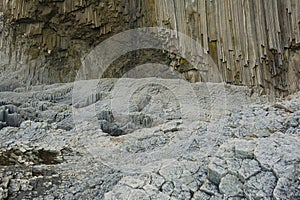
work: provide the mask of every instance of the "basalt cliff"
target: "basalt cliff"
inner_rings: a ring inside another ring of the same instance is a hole
[[[14,0],[7,1],[1,0],[0,5],[1,14],[0,31],[0,62],[1,90],[12,90],[21,86],[75,81],[76,72],[80,67],[82,58],[98,44],[115,34],[129,29],[158,26],[168,28],[186,34],[201,44],[203,51],[212,57],[224,82],[256,88],[263,93],[274,93],[278,95],[286,95],[299,89],[299,79],[300,75],[299,60],[300,30],[299,26],[300,14],[300,2],[296,0],[246,1],[189,0],[185,1],[173,0],[148,0],[144,1],[134,0],[101,1],[91,0],[61,0],[57,1],[47,0],[18,1]],[[170,56],[168,52],[163,52],[155,50],[140,50],[126,54],[111,66],[111,68],[126,68],[117,73],[112,70],[106,73],[106,77],[119,77],[135,65],[151,61],[168,64],[179,58]]]
[[[21,199],[70,200],[74,199],[141,200],[188,200],[296,200],[300,199],[300,91],[300,0],[90,0],[0,0],[0,200]]]

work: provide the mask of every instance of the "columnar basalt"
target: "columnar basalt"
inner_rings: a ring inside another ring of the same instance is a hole
[[[300,2],[296,0],[246,1],[228,0],[224,1],[208,0],[160,0],[156,1],[152,0],[141,1],[135,0],[100,1],[92,0],[69,0],[53,1],[49,0],[17,1],[6,1],[2,0],[0,6],[2,10],[0,28],[0,58],[1,90],[10,90],[22,85],[73,81],[76,75],[76,71],[80,66],[80,59],[90,51],[93,47],[112,35],[128,29],[150,26],[160,26],[176,30],[186,34],[199,42],[203,47],[203,53],[208,53],[217,65],[224,81],[234,84],[245,85],[258,88],[267,93],[285,94],[294,92],[299,89],[300,81],[299,57],[300,37]],[[170,64],[173,60],[169,55],[157,52],[147,54],[139,53],[129,54],[121,61],[116,63],[115,69],[124,67],[116,65],[123,63],[132,64],[136,57],[143,63],[154,58],[155,62],[161,58],[162,62]],[[109,77],[116,77],[121,75],[108,72]]]
[[[80,66],[81,63],[80,59],[96,44],[117,33],[129,29],[141,26],[152,26],[151,17],[154,13],[149,2],[132,0],[124,1],[112,1],[108,0],[102,1],[91,0],[85,1],[79,0],[53,1],[49,0],[41,1],[36,0],[30,1],[2,1],[0,6],[2,11],[1,18],[5,26],[1,29],[0,42],[0,71],[3,81],[1,81],[1,90],[10,90],[22,85],[33,85],[37,84],[63,82],[73,81],[76,75],[76,71]]]
[[[221,1],[195,0],[185,1],[178,1],[161,0],[156,2],[156,10],[158,26],[164,26],[184,33],[199,41],[203,47],[204,53],[209,53],[217,64],[223,77],[226,82],[251,86],[258,86],[266,90],[274,90],[285,93],[299,89],[300,81],[299,55],[300,39],[300,29],[299,25],[300,19],[300,3],[298,0],[244,1],[245,0],[237,1],[231,0]]]

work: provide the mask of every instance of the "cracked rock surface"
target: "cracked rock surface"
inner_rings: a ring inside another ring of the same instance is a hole
[[[107,80],[100,84],[102,93],[97,95],[96,101],[87,101],[85,106],[95,103],[97,110],[96,121],[83,121],[78,124],[74,123],[72,117],[72,84],[62,84],[37,86],[26,92],[21,88],[13,92],[1,92],[0,120],[2,125],[0,132],[0,199],[167,199],[192,199],[196,200],[223,199],[239,200],[250,199],[300,199],[300,92],[283,99],[278,99],[274,102],[267,102],[266,97],[250,96],[247,89],[243,87],[227,86],[214,93],[204,92],[202,83],[192,84],[203,111],[201,117],[186,124],[177,109],[177,102],[157,101],[165,95],[156,95],[154,99],[149,98],[144,92],[152,88],[142,88],[139,96],[137,92],[132,99],[135,106],[131,116],[120,124],[114,113],[105,103],[111,98],[111,85],[115,82]],[[208,108],[221,91],[226,95],[226,110],[222,110],[223,115],[219,116],[211,113],[221,111]],[[164,109],[172,111],[173,117],[161,117],[157,124],[146,125],[142,123],[136,124],[142,112],[152,120],[164,113]],[[109,131],[104,131],[103,120],[110,126],[118,125],[117,129],[123,130],[124,134],[113,134]],[[216,84],[209,86],[216,91],[224,86]],[[8,116],[13,114],[16,123],[8,122]],[[133,123],[130,129],[119,124],[127,125]],[[152,90],[157,90],[156,85]]]

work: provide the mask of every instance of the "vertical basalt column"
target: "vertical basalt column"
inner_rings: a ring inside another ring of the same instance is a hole
[[[188,0],[184,1],[178,0],[159,0],[155,2],[156,6],[156,17],[158,25],[173,29],[179,31],[188,35],[202,44],[205,53],[209,54],[218,66],[219,70],[226,82],[235,84],[253,86],[262,90],[268,93],[286,94],[294,91],[300,88],[294,84],[296,79],[299,84],[299,68],[295,67],[295,60],[292,56],[294,51],[299,52],[300,40],[300,0],[273,0],[267,1],[255,0],[251,1],[243,0],[226,0],[222,1],[214,0]]]
[[[78,0],[50,1],[26,0],[10,1],[1,0],[2,10],[5,16],[4,29],[0,34],[0,90],[12,90],[17,87],[26,85],[47,84],[73,81],[81,64],[81,58],[85,55],[98,44],[113,35],[129,29],[155,25],[155,17],[154,4],[153,0],[142,1],[136,0],[119,0],[115,1],[105,0],[101,1],[95,0],[82,1]]]
[[[101,1],[93,0],[86,1],[76,0],[53,1],[25,0],[0,0],[0,8],[3,12],[3,16],[0,15],[0,77],[1,86],[0,90],[10,90],[25,84],[35,84],[73,81],[76,75],[76,71],[80,66],[80,58],[86,54],[96,45],[113,35],[132,28],[155,26],[166,27],[186,34],[201,44],[204,50],[198,54],[209,54],[216,64],[219,72],[213,71],[213,74],[220,73],[224,81],[234,84],[251,86],[267,93],[287,94],[300,89],[299,78],[299,66],[300,32],[300,0],[294,0],[202,0],[119,0],[115,1],[105,0]],[[189,53],[189,48],[182,51]]]

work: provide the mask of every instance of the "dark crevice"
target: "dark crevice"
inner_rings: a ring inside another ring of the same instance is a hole
[[[46,150],[40,149],[42,150],[35,150],[22,152],[21,150],[17,149],[12,149],[10,150],[0,150],[0,166],[23,166],[27,165],[24,163],[29,163],[33,165],[43,165],[41,164],[49,165],[53,165],[57,164],[62,163],[62,159],[59,158],[59,152],[52,151]]]

